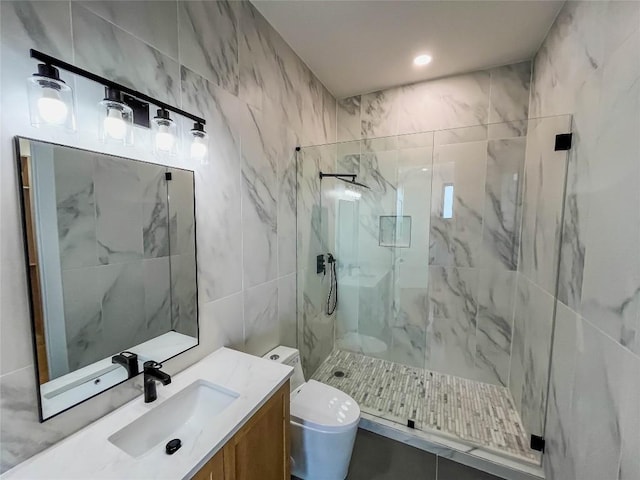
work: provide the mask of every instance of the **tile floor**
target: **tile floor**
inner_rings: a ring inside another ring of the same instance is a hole
[[[465,379],[341,350],[335,350],[319,367],[312,378],[335,387],[347,393],[357,401],[363,412],[379,416],[407,425],[407,420],[413,420],[417,429],[437,432],[506,456],[533,463],[538,463],[538,454],[528,449],[528,438],[507,388]]]

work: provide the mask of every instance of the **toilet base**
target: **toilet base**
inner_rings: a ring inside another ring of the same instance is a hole
[[[325,432],[291,421],[291,474],[303,480],[342,480],[346,478],[357,432],[357,424],[347,431],[337,432]]]

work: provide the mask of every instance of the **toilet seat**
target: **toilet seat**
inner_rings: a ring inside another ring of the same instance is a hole
[[[290,414],[292,421],[311,428],[327,432],[339,432],[352,429],[359,420],[360,416],[360,410],[358,405],[350,396],[335,388],[314,380],[310,380],[291,392]]]

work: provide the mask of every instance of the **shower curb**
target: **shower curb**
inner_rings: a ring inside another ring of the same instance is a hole
[[[508,480],[544,480],[545,476],[542,467],[524,465],[495,454],[426,432],[415,430],[381,418],[362,412],[359,427],[363,429],[433,454]]]

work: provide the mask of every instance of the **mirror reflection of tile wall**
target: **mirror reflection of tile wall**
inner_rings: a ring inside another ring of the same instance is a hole
[[[58,217],[58,229],[69,371],[73,371],[174,329],[196,337],[195,239],[194,234],[193,173],[173,169],[170,182],[165,179],[166,167],[121,159],[63,147],[54,147],[55,186]],[[176,299],[171,299],[171,281],[176,291]]]
[[[174,169],[169,169],[171,180],[168,184],[168,204],[170,224],[170,263],[171,267],[172,299],[171,329],[186,335],[197,337],[197,289],[196,268],[195,215],[193,195],[193,172]]]

